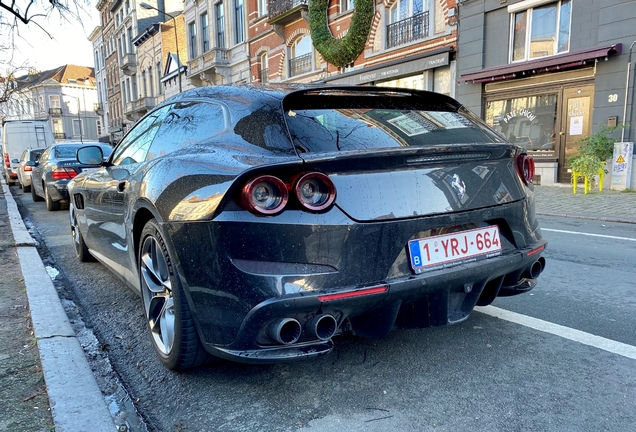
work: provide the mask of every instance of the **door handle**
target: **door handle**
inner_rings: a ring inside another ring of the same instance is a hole
[[[123,182],[119,182],[117,188],[118,192],[124,192],[124,191],[126,188],[128,183],[125,181],[121,181]]]

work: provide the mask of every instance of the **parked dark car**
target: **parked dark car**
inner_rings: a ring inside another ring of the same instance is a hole
[[[27,165],[28,161],[36,162],[45,149],[41,148],[31,148],[33,149],[28,149],[23,152],[18,162],[17,173],[17,181],[20,187],[25,193],[31,191],[31,173],[33,168],[31,165]]]
[[[93,167],[80,164],[77,159],[76,154],[77,150],[89,143],[75,143],[73,144],[55,144],[46,148],[37,161],[27,161],[25,165],[32,168],[31,177],[31,192],[33,201],[40,201],[45,200],[47,210],[53,211],[60,209],[61,202],[68,202],[67,183],[78,174]],[[111,147],[104,144],[92,143],[100,148],[105,158],[113,151]]]
[[[533,162],[523,149],[511,144],[450,97],[423,91],[366,87],[215,86],[183,92],[152,110],[127,133],[106,163],[101,163],[101,148],[90,146],[78,151],[80,163],[94,162],[100,168],[79,176],[69,183],[71,229],[78,257],[83,261],[96,257],[140,294],[156,353],[168,368],[179,369],[200,365],[211,355],[235,361],[261,363],[307,358],[330,353],[334,336],[344,332],[380,338],[394,328],[418,328],[463,322],[476,305],[488,305],[496,296],[523,293],[533,288],[545,264],[542,252],[546,246],[534,213]]]

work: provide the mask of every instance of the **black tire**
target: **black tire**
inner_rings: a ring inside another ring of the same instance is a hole
[[[34,202],[38,202],[43,201],[43,198],[36,194],[35,188],[32,184],[31,193],[32,199]]]
[[[77,258],[82,262],[92,262],[96,259],[90,254],[89,250],[84,241],[78,225],[77,220],[73,206],[71,205],[69,209],[70,214],[71,226],[71,232],[74,246]]]
[[[175,274],[171,259],[156,220],[152,219],[145,226],[141,234],[138,261],[142,299],[145,316],[150,330],[152,343],[159,358],[168,369],[181,370],[198,366],[209,360],[211,356],[207,352],[202,345],[185,295],[177,274]]]
[[[22,187],[23,192],[26,193],[30,192],[31,190],[31,186],[21,185]]]
[[[60,209],[60,202],[56,201],[53,201],[53,200],[47,190],[46,185],[43,184],[43,189],[45,197],[46,207],[48,211],[56,211]]]

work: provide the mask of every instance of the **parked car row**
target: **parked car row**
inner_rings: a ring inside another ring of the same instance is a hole
[[[191,368],[215,357],[247,363],[266,363],[310,358],[331,353],[336,335],[348,332],[367,337],[382,337],[394,328],[423,328],[463,322],[476,305],[489,305],[497,296],[521,294],[533,288],[546,263],[541,255],[546,246],[534,212],[534,164],[523,148],[508,142],[451,97],[423,91],[374,87],[229,86],[200,88],[184,92],[160,104],[137,122],[113,151],[100,144],[49,147],[31,167],[33,200],[44,198],[51,211],[59,200],[68,200],[73,243],[80,261],[99,260],[139,294],[156,355],[170,369]]]

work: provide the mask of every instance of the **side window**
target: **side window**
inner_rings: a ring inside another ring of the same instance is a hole
[[[43,152],[39,159],[40,163],[41,162],[48,160],[50,152],[51,152],[52,147],[49,147]]]
[[[214,103],[195,101],[174,103],[165,117],[147,156],[146,160],[157,158],[181,149],[186,148],[216,136],[228,130],[226,113],[222,106]]]
[[[113,165],[126,165],[140,162],[146,160],[146,155],[164,117],[166,112],[171,108],[167,106],[151,113],[138,123],[132,129],[124,138],[117,148],[113,157]]]

